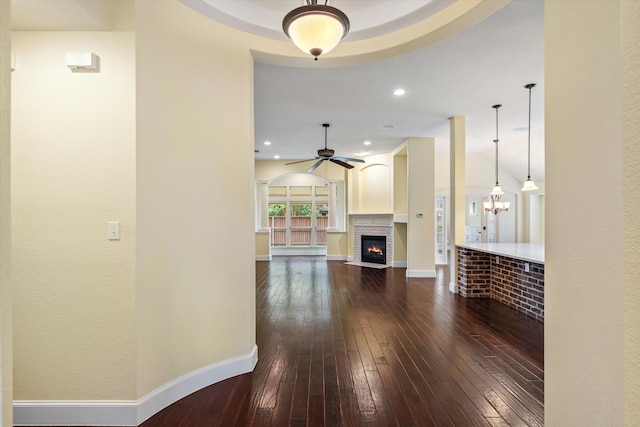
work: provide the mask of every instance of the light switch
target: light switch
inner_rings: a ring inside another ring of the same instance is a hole
[[[529,263],[525,263],[524,266],[524,271],[526,272],[530,272],[530,267]]]
[[[111,240],[119,240],[120,238],[120,225],[119,221],[112,221],[108,222],[108,239]]]

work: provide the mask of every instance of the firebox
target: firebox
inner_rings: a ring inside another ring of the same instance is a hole
[[[373,236],[361,235],[361,261],[364,262],[386,264],[386,236]]]

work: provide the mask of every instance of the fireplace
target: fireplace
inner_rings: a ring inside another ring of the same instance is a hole
[[[386,264],[386,236],[379,236],[361,235],[361,261],[365,262],[382,264]]]

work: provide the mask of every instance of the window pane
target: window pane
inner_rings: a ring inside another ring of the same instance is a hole
[[[293,216],[310,217],[311,215],[311,204],[309,203],[297,204],[292,203],[291,206],[291,215]]]
[[[316,205],[316,216],[319,217],[327,217],[329,213],[329,208],[327,204],[323,204],[319,203],[317,204]]]
[[[271,229],[271,246],[286,246],[286,204],[270,203],[268,211],[269,219],[269,226]]]

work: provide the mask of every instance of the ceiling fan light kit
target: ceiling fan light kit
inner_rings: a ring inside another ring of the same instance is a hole
[[[318,5],[316,0],[307,0],[307,4],[292,10],[283,19],[283,31],[302,52],[311,54],[316,61],[321,54],[325,54],[332,50],[349,32],[350,24],[348,17],[339,9],[326,5]]]
[[[327,148],[327,131],[330,126],[328,123],[321,124],[323,125],[325,131],[325,135],[324,142],[325,140],[324,148],[317,150],[318,156],[312,159],[308,159],[286,163],[286,165],[296,164],[313,160],[317,160],[315,164],[310,167],[307,172],[313,172],[321,165],[323,161],[329,161],[351,170],[354,166],[347,163],[348,161],[361,163],[365,163],[364,160],[352,158],[344,157],[338,157],[334,156],[335,150]]]

